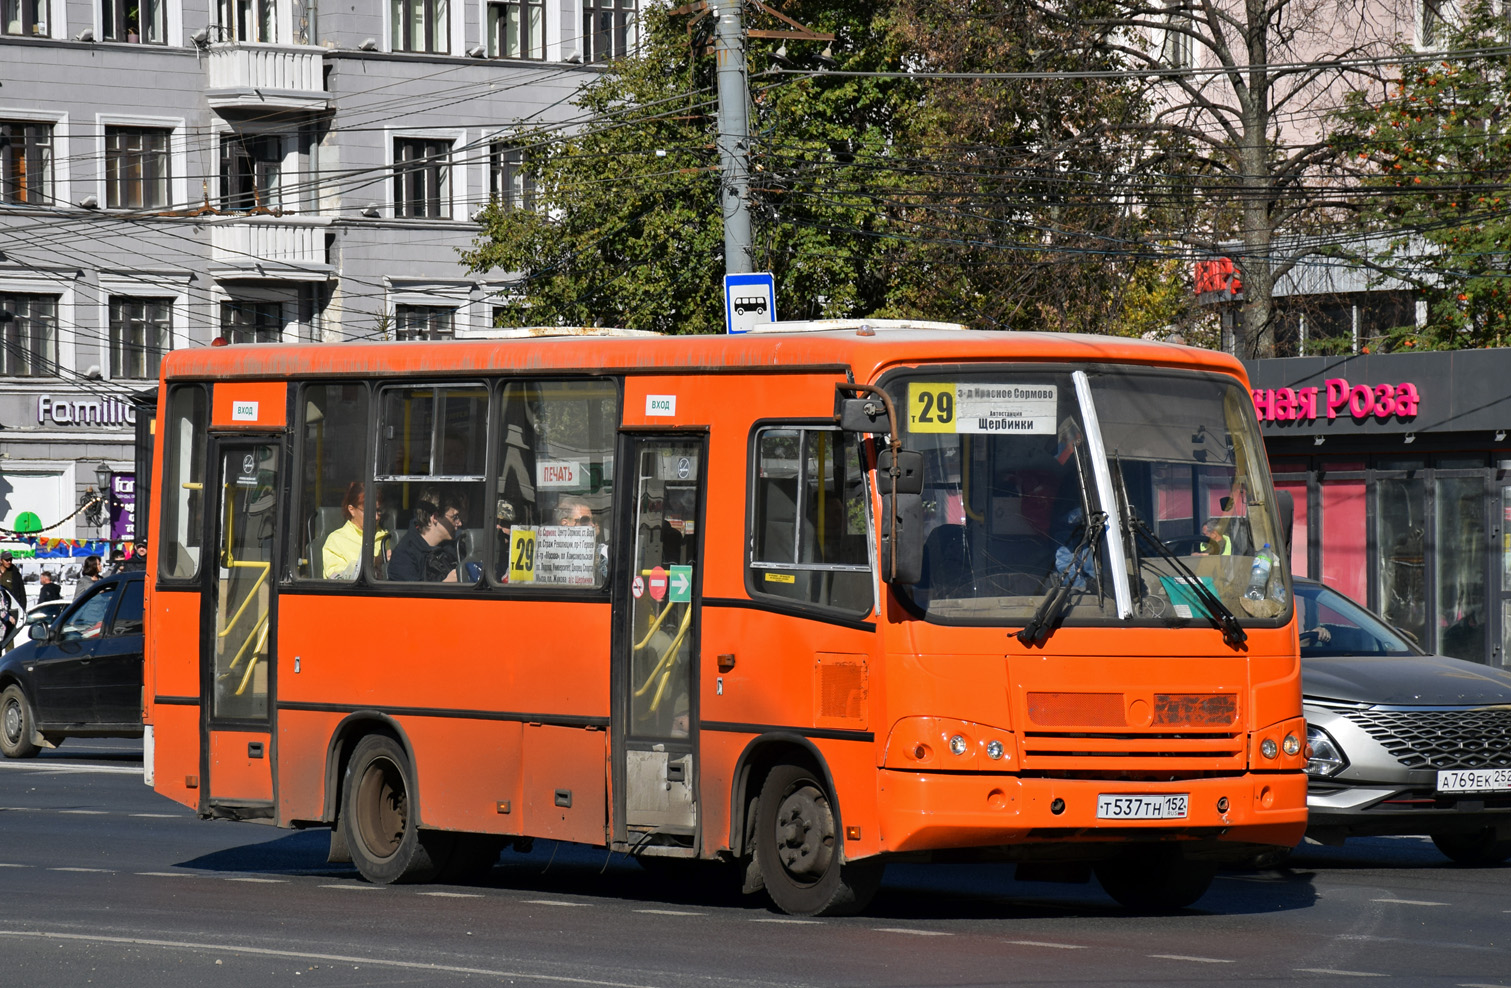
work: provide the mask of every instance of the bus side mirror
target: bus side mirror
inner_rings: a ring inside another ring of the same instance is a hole
[[[1286,559],[1290,559],[1292,555],[1292,542],[1294,523],[1294,500],[1291,491],[1276,490],[1276,505],[1279,514]]]
[[[878,398],[839,398],[836,417],[840,430],[847,432],[874,434],[891,433],[891,424],[884,403]]]
[[[922,578],[923,538],[923,501],[921,493],[899,493],[895,495],[885,491],[882,496],[882,512],[879,528],[882,576],[888,582],[908,585],[915,584]]]

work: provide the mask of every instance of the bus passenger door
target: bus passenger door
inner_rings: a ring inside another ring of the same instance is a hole
[[[273,809],[271,726],[273,685],[272,620],[277,579],[275,563],[281,446],[275,439],[237,439],[216,442],[212,456],[217,507],[213,522],[214,564],[202,567],[204,610],[202,621],[201,682],[205,738],[201,756],[201,812],[240,819],[272,817]]]
[[[702,496],[706,446],[703,436],[631,435],[624,436],[620,463],[630,466],[620,523],[625,536],[617,540],[622,577],[615,579],[615,629],[613,670],[615,839],[637,847],[670,846],[694,850],[697,819],[695,776],[696,680],[701,578]]]

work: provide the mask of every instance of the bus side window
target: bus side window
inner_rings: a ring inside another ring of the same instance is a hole
[[[753,500],[754,505],[750,586],[754,593],[858,615],[869,613],[873,604],[873,582],[868,554],[868,499],[859,436],[823,428],[765,428],[757,435]]]
[[[359,571],[364,538],[367,464],[369,395],[366,386],[357,382],[307,384],[302,391],[297,520],[290,532],[291,571],[300,579],[354,580]]]
[[[170,391],[165,418],[163,489],[160,498],[161,524],[157,537],[159,548],[159,577],[166,580],[192,579],[198,575],[202,550],[204,456],[209,407],[205,386],[196,384],[175,387]]]
[[[485,503],[484,467],[487,448],[488,391],[484,383],[466,383],[385,388],[380,392],[374,516],[375,522],[374,575],[392,581],[470,586],[480,582],[487,566],[475,550],[479,541],[476,530],[493,506]]]
[[[548,584],[600,589],[609,580],[609,521],[613,490],[613,457],[619,421],[618,387],[616,381],[596,379],[573,381],[515,380],[502,385],[498,429],[498,478],[491,505],[492,561],[488,568],[489,579],[502,584]],[[569,546],[584,550],[592,529],[592,563],[585,552],[565,552]],[[559,563],[569,556],[574,562]]]

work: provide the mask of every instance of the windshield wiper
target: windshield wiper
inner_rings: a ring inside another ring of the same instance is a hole
[[[1080,542],[1072,552],[1069,563],[1058,573],[1056,582],[1050,587],[1030,621],[1014,635],[1025,646],[1041,644],[1058,626],[1073,585],[1077,580],[1085,578],[1084,565],[1098,538],[1106,528],[1108,515],[1099,511],[1089,515]]]
[[[1142,537],[1147,545],[1168,562],[1185,578],[1186,584],[1199,599],[1209,619],[1222,634],[1224,642],[1236,650],[1244,647],[1247,635],[1233,612],[1190,568],[1183,559],[1170,550],[1158,536],[1130,510],[1126,524],[1136,537]]]

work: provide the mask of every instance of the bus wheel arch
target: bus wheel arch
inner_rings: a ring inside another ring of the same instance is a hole
[[[738,799],[731,833],[740,835],[736,853],[748,857],[746,890],[764,887],[776,908],[793,915],[847,915],[863,910],[879,887],[884,865],[878,858],[846,861],[843,822],[833,780],[825,760],[805,737],[768,737],[752,742],[743,755],[736,774]]]

